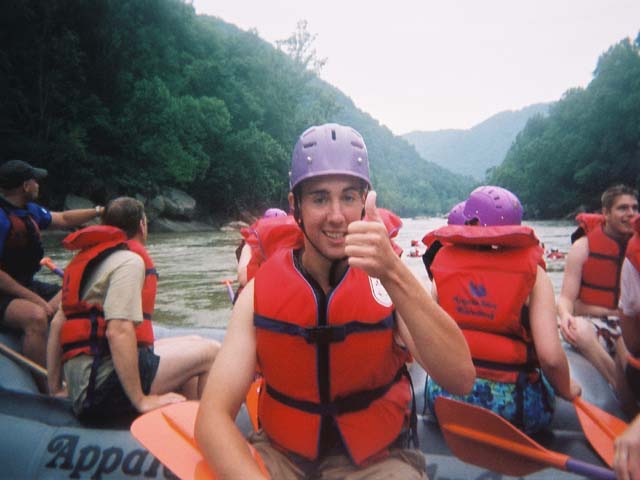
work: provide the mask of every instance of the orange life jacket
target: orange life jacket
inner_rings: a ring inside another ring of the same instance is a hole
[[[65,268],[61,302],[66,318],[61,331],[61,341],[64,361],[80,354],[98,355],[108,352],[108,345],[105,337],[106,325],[101,305],[87,303],[81,299],[81,292],[89,272],[105,258],[116,250],[129,249],[142,257],[145,264],[145,279],[142,291],[143,322],[136,326],[136,337],[139,345],[153,345],[154,337],[151,321],[154,308],[157,285],[157,275],[153,262],[144,247],[136,240],[128,240],[124,232],[116,227],[106,226],[92,226],[77,231],[67,236],[63,241],[63,245],[67,250],[81,250]]]
[[[507,226],[489,227],[449,225],[434,231],[432,236],[443,244],[431,266],[438,293],[438,302],[458,323],[468,343],[478,377],[501,382],[516,382],[521,374],[534,372],[538,365],[528,323],[528,315],[523,315],[523,308],[536,280],[537,270],[543,251],[532,229],[524,226]]]
[[[611,309],[617,309],[620,290],[620,274],[626,248],[626,242],[621,243],[606,235],[602,224],[587,234],[589,249],[589,255],[582,268],[582,274],[579,298],[585,304],[596,305]]]
[[[394,341],[395,321],[393,305],[380,283],[359,269],[349,268],[337,286],[326,296],[315,281],[296,267],[293,250],[281,250],[262,266],[255,278],[254,307],[258,360],[266,385],[259,399],[259,415],[262,427],[276,445],[311,460],[316,460],[321,452],[322,424],[328,420],[333,422],[351,459],[358,465],[374,456],[383,455],[400,434],[405,424],[412,395],[409,382],[405,375],[408,352]]]
[[[300,248],[303,243],[303,234],[292,215],[283,216],[259,219],[248,228],[241,229],[241,233],[245,241],[251,248],[252,255],[250,261],[247,266],[247,280],[251,280],[255,275],[261,265],[276,251],[280,249]]]
[[[571,235],[571,242],[572,244],[577,240],[583,236],[591,232],[598,227],[604,224],[605,218],[603,214],[599,213],[581,213],[576,215],[575,219],[578,224],[578,226],[575,231]]]

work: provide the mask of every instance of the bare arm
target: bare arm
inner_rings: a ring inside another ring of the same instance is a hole
[[[62,326],[66,319],[61,307],[56,313],[51,323],[47,343],[47,356],[46,360],[49,395],[58,395],[63,391],[62,378],[62,350],[60,340],[60,334]]]
[[[554,302],[554,294],[552,284],[546,272],[538,265],[536,280],[530,296],[529,307],[531,330],[536,351],[542,370],[558,394],[563,398],[570,401],[581,391],[578,385],[572,385],[567,358],[562,347],[558,336]]]
[[[97,210],[96,208],[67,210],[62,212],[51,212],[52,219],[51,224],[52,228],[62,229],[76,227],[84,224],[96,218],[101,215],[102,211],[98,212],[101,207]]]
[[[138,357],[137,343],[134,324],[130,320],[116,319],[108,320],[106,335],[115,369],[123,389],[134,406],[139,412],[143,413],[168,404],[186,400],[184,396],[176,393],[168,393],[160,395],[144,395],[140,379]]]
[[[629,352],[635,356],[640,356],[640,274],[627,258],[623,263],[621,275],[621,289],[620,302],[622,335],[626,346]]]
[[[557,304],[557,311],[560,321],[560,326],[562,334],[570,343],[575,344],[575,339],[572,331],[571,331],[576,300],[578,299],[582,275],[582,268],[588,257],[588,241],[586,237],[582,237],[573,244],[568,253],[566,262],[561,290]]]
[[[237,272],[237,278],[240,286],[244,286],[248,283],[247,272],[247,267],[251,259],[252,253],[251,248],[249,244],[245,243],[241,251],[240,257],[238,261]]]
[[[384,225],[377,221],[358,221],[350,224],[346,241],[346,250],[350,265],[365,270],[369,275],[380,279],[397,310],[398,318],[406,327],[399,330],[406,344],[423,367],[444,389],[457,394],[464,394],[470,391],[475,380],[475,372],[468,346],[461,331],[455,322],[434,300],[398,256],[394,254]],[[369,192],[366,203],[367,217],[372,220],[379,220],[375,207],[375,192]]]
[[[613,468],[616,473],[616,478],[623,480],[634,480],[640,478],[640,414],[633,421],[625,431],[624,433],[615,439],[614,446],[615,452],[614,457]]]
[[[255,329],[253,325],[253,281],[250,281],[240,295],[234,308],[224,341],[213,365],[201,400],[197,418],[195,435],[198,444],[205,458],[215,471],[218,478],[224,479],[229,478],[258,479],[264,478],[248,450],[245,439],[235,423],[235,419],[255,374],[256,364],[256,348]]]

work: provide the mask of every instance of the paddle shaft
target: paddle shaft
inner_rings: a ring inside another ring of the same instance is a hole
[[[36,373],[46,378],[47,376],[47,370],[41,366],[19,353],[4,344],[0,343],[0,351],[4,354],[17,362],[22,364],[30,369]]]
[[[232,286],[231,285],[231,280],[225,279],[227,280],[223,280],[226,286],[228,295],[232,305],[235,297]]]
[[[63,277],[64,273],[61,269],[57,267],[50,257],[44,257],[40,262],[41,265],[45,266],[60,277]]]
[[[555,468],[568,471],[586,476],[590,478],[605,480],[615,480],[615,476],[614,472],[608,469],[577,460],[560,453],[541,448],[539,449],[509,441],[490,434],[471,429],[458,425],[448,425],[447,428],[461,436],[481,443],[490,445],[503,451],[512,453]]]

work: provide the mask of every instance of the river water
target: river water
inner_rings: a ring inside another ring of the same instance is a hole
[[[239,231],[212,231],[208,232],[169,234],[150,234],[147,247],[155,263],[160,276],[154,321],[167,326],[194,327],[225,327],[231,314],[231,304],[224,280],[236,280],[236,263],[235,250],[241,238]],[[428,282],[421,258],[407,256],[412,239],[420,240],[428,232],[445,224],[446,220],[442,218],[403,218],[403,226],[396,240],[405,251],[403,258],[412,271],[420,278]],[[572,221],[524,222],[533,228],[547,249],[556,249],[565,253],[570,247],[570,235],[576,227]],[[72,253],[65,250],[60,246],[61,235],[49,234],[44,239],[46,255],[51,257],[58,266],[63,268],[72,257]],[[557,296],[562,282],[563,260],[554,262],[548,260],[548,270]],[[41,280],[51,282],[60,281],[51,273],[44,268],[37,276]]]

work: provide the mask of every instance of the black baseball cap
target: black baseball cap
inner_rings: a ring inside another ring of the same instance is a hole
[[[31,166],[29,163],[21,160],[14,159],[7,161],[0,166],[0,188],[10,189],[18,187],[24,182],[33,178],[33,179],[40,180],[46,177],[48,174],[47,170]]]

